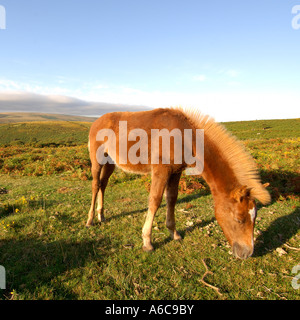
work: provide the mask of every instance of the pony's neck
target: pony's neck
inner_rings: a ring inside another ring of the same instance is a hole
[[[209,186],[211,190],[213,197],[215,198],[218,196],[228,196],[233,189],[238,185],[238,181],[232,169],[229,164],[224,158],[214,143],[207,137],[205,138],[204,157],[204,169],[202,175],[205,180]]]
[[[242,186],[246,186],[251,189],[251,193],[254,198],[265,204],[270,202],[270,196],[268,192],[261,183],[258,170],[253,159],[249,154],[237,140],[229,134],[223,126],[218,124],[212,119],[196,110],[191,110],[181,111],[188,119],[192,127],[204,130],[204,170],[202,175],[209,185],[213,194],[224,193],[228,194],[237,187]]]

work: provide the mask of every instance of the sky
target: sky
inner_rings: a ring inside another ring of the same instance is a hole
[[[0,29],[0,112],[11,112],[15,111],[57,113],[91,116],[99,116],[104,113],[117,110],[145,110],[149,108],[177,106],[194,107],[212,116],[218,121],[228,121],[268,119],[299,118],[300,90],[300,0],[255,0],[251,1],[229,0],[204,1],[200,0],[51,0],[0,0],[0,9],[6,9],[0,12],[0,25],[5,10],[5,29]]]

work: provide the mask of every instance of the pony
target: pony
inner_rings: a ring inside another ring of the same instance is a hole
[[[148,209],[145,222],[142,231],[143,251],[152,251],[151,235],[154,216],[160,205],[164,192],[166,197],[167,208],[166,213],[166,226],[170,233],[172,239],[177,240],[182,239],[176,228],[174,211],[178,195],[178,186],[182,172],[195,168],[195,163],[187,163],[184,158],[181,145],[176,148],[175,135],[170,135],[168,159],[164,161],[162,138],[155,145],[142,135],[133,137],[124,143],[124,134],[120,134],[120,123],[126,123],[126,129],[130,131],[139,130],[147,134],[146,138],[154,135],[154,129],[161,131],[165,129],[171,132],[181,133],[183,137],[186,132],[192,132],[191,152],[195,157],[197,149],[196,132],[201,129],[204,133],[203,139],[204,145],[202,159],[202,176],[207,183],[213,196],[215,217],[232,248],[232,252],[237,258],[245,259],[251,256],[254,250],[254,226],[257,213],[256,200],[264,204],[270,203],[270,195],[266,188],[268,184],[262,184],[257,167],[253,159],[240,142],[212,118],[195,109],[185,109],[181,107],[174,108],[161,108],[148,111],[128,112],[114,112],[103,115],[92,124],[89,134],[89,153],[91,162],[92,184],[92,199],[86,226],[90,228],[93,224],[95,205],[98,196],[97,214],[100,222],[104,221],[104,194],[109,178],[113,172],[116,165],[125,171],[141,174],[151,173],[151,184],[148,202]],[[121,155],[121,148],[127,154],[133,149],[136,156],[141,161],[124,161],[124,152]],[[160,160],[152,164],[151,156],[155,152]],[[98,133],[105,129],[104,135]],[[113,139],[109,136],[113,133]],[[135,147],[135,143],[140,147]]]

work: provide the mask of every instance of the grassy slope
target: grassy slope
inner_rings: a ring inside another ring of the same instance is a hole
[[[170,241],[164,222],[166,206],[164,201],[156,216],[153,231],[154,252],[149,254],[141,251],[141,232],[147,205],[149,178],[136,176],[118,172],[111,177],[106,195],[106,211],[107,221],[88,230],[84,228],[90,201],[90,183],[82,173],[88,165],[80,167],[87,159],[87,153],[79,146],[72,147],[35,149],[42,159],[35,161],[25,157],[23,166],[17,171],[0,176],[0,187],[9,192],[0,196],[0,264],[6,267],[8,291],[2,292],[2,298],[19,299],[235,299],[299,299],[299,290],[292,289],[291,282],[295,275],[290,272],[299,261],[299,251],[290,248],[299,248],[300,239],[299,184],[299,131],[287,130],[293,127],[295,119],[281,124],[280,121],[259,123],[226,123],[226,127],[243,139],[246,147],[256,159],[264,181],[271,182],[272,204],[260,208],[255,229],[256,243],[254,256],[246,261],[237,260],[232,255],[222,232],[213,216],[213,200],[207,187],[202,180],[185,180],[186,184],[182,186],[176,210],[177,228],[184,237],[182,242]],[[59,157],[64,168],[72,158],[78,162],[67,171],[50,173],[47,164],[51,154],[53,162]],[[2,154],[7,161],[6,154],[11,153],[11,161],[24,151],[25,156],[31,154],[31,146],[2,148]],[[221,295],[200,281],[206,271],[203,260],[211,272],[203,279],[208,283],[219,288]],[[45,169],[36,175],[25,171],[36,163]],[[195,182],[200,191],[195,190]]]
[[[0,145],[21,145],[28,144],[40,146],[55,144],[59,145],[82,144],[87,144],[88,138],[88,133],[91,123],[85,122],[54,121],[42,122],[36,121],[36,122],[6,124],[0,124]]]
[[[0,113],[0,124],[11,123],[29,122],[40,121],[76,121],[91,122],[95,120],[96,118],[80,116],[74,116],[58,114],[35,113],[13,112],[6,112],[4,113]]]
[[[0,145],[21,145],[30,143],[34,145],[65,144],[83,144],[87,143],[88,131],[92,122],[70,121],[65,121],[63,118],[58,121],[50,121],[44,122],[38,121],[19,123],[0,123]],[[286,120],[263,120],[253,121],[231,122],[224,123],[225,127],[240,139],[243,140],[250,140],[277,138],[283,138],[296,137],[300,136],[300,119],[290,119]]]
[[[300,118],[297,119],[270,120],[243,121],[239,122],[228,122],[224,123],[225,127],[240,139],[244,140],[255,139],[270,139],[279,138],[300,137]]]

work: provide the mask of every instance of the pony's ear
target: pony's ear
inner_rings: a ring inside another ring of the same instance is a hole
[[[267,188],[270,184],[271,183],[266,183],[262,185],[264,188]]]
[[[251,189],[253,188],[249,188],[246,186],[242,186],[234,189],[231,193],[231,197],[237,201],[240,202],[242,202],[244,198],[249,197],[250,197]]]

